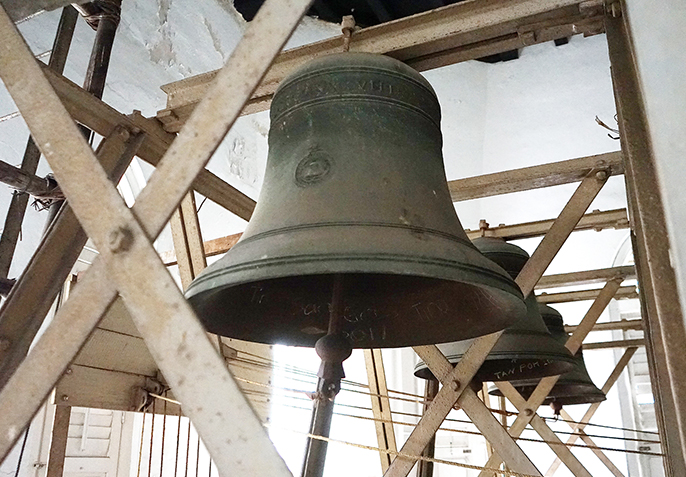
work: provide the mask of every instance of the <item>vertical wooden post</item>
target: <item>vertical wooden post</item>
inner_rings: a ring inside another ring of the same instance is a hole
[[[71,406],[58,405],[55,410],[55,414],[53,424],[52,435],[46,477],[62,477],[63,473],[71,411]]]
[[[170,221],[174,246],[180,275],[183,288],[187,288],[191,282],[207,265],[204,249],[203,241],[197,214],[196,204],[193,192],[191,190],[183,199],[180,206],[174,213]]]
[[[376,420],[375,425],[379,449],[397,451],[395,436],[392,422],[392,415],[391,411],[385,372],[381,351],[380,349],[364,350],[365,361],[370,391],[373,416]],[[384,452],[380,452],[382,471],[384,472],[388,469],[394,457]]]
[[[606,30],[624,162],[630,215],[633,228],[634,256],[640,287],[650,372],[655,397],[656,411],[665,458],[665,469],[668,476],[686,476],[686,356],[683,352],[683,344],[686,340],[686,329],[680,303],[675,272],[671,264],[670,246],[663,203],[655,168],[655,161],[642,93],[633,54],[633,47],[621,8],[615,8],[605,16]]]
[[[439,386],[439,381],[433,377],[425,381],[425,392],[424,396],[425,402],[423,406],[423,410],[426,411],[429,405],[438,392]],[[433,477],[433,462],[421,460],[418,463],[417,477]],[[431,439],[422,453],[422,456],[433,458],[435,454],[435,445],[436,437],[435,434]]]

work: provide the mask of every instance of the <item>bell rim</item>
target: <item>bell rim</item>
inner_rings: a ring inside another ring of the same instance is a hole
[[[484,268],[468,265],[461,262],[435,258],[420,260],[416,257],[399,254],[358,254],[349,255],[335,254],[301,254],[270,258],[259,258],[212,270],[206,268],[204,272],[194,279],[185,292],[185,297],[189,299],[208,290],[193,291],[203,284],[223,275],[232,274],[247,270],[264,269],[270,267],[282,267],[287,264],[289,268],[302,264],[311,264],[315,262],[340,263],[365,262],[366,268],[331,268],[328,273],[335,274],[372,274],[383,273],[391,275],[412,276],[459,282],[479,287],[490,288],[511,294],[523,300],[523,294],[515,282],[509,280],[500,274]],[[390,263],[404,263],[418,265],[432,265],[452,270],[458,270],[483,276],[487,275],[504,286],[498,287],[479,282],[469,282],[435,274],[407,273],[399,273],[392,270],[379,270],[369,271],[368,263],[372,258],[375,262],[380,260]],[[285,273],[273,273],[263,278],[257,278],[232,282],[212,288],[213,292],[226,288],[269,279],[321,275],[320,271],[308,273],[289,271]]]
[[[574,382],[572,383],[564,383],[568,385],[578,386],[580,390],[571,394],[559,394],[559,389],[557,395],[551,395],[555,391],[555,387],[551,392],[544,400],[541,405],[548,405],[554,402],[564,405],[588,404],[593,403],[607,401],[607,396],[603,391],[593,384],[586,382]],[[522,386],[515,383],[511,383],[519,393],[523,395],[527,400],[536,388],[537,384]],[[489,394],[495,396],[503,396],[502,392],[496,387],[488,391]]]
[[[500,352],[496,350],[490,353],[475,375],[476,379],[489,382],[526,380],[566,374],[574,369],[574,359],[573,355],[566,356],[557,352],[520,352],[516,353],[504,350]],[[495,379],[498,373],[492,367],[502,369],[509,365],[514,365],[513,361],[518,361],[518,365],[538,362],[549,359],[553,362],[539,368],[540,372],[530,369],[528,373],[519,374],[519,378],[507,379]],[[414,376],[423,379],[429,379],[432,375],[428,366],[421,360],[415,367]],[[463,357],[465,353],[445,354],[447,360],[455,366]],[[526,334],[556,341],[543,333],[522,331],[517,334]],[[518,358],[513,358],[514,354]]]

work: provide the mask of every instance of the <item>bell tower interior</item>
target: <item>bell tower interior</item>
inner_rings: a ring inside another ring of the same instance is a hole
[[[16,477],[200,477],[244,475],[473,477],[477,476],[678,477],[686,475],[686,320],[686,268],[684,168],[686,111],[686,6],[673,0],[654,5],[636,0],[313,0],[0,0],[0,345],[0,474]]]

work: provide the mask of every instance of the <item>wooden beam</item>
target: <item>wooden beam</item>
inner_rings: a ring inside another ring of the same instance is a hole
[[[195,278],[207,265],[197,212],[195,198],[193,192],[189,192],[184,198],[180,206],[173,214],[170,223],[175,254],[178,259],[178,267],[183,289],[185,290]]]
[[[424,380],[425,384],[424,403],[422,407],[424,413],[426,411],[438,392],[439,388],[439,381],[432,376],[431,375],[428,379]],[[433,477],[433,473],[434,463],[427,460],[420,460],[417,465],[416,477]],[[435,458],[435,446],[436,440],[434,436],[429,442],[422,453],[423,457]],[[491,446],[487,439],[486,443],[487,449],[491,453]],[[490,407],[489,405],[485,403],[486,407]]]
[[[412,455],[419,455],[430,440],[472,379],[502,334],[502,331],[476,339],[459,362],[455,366],[446,379],[451,385],[442,387],[433,402],[417,424],[400,452]],[[601,171],[593,170],[580,184],[550,229],[518,276],[516,281],[525,296],[529,295],[546,269],[609,177]],[[387,472],[387,477],[406,477],[416,462],[405,458],[396,458]],[[417,353],[429,352],[443,356],[434,345],[426,347],[414,347]],[[496,468],[501,461],[498,457],[499,462],[489,467]]]
[[[611,175],[623,174],[622,156],[620,152],[607,153],[507,171],[448,181],[451,196],[454,202],[530,190],[581,181],[593,168],[603,168]]]
[[[46,477],[63,477],[64,463],[65,459],[71,412],[71,406],[56,406],[52,430],[52,434],[48,459]]]
[[[592,477],[590,473],[571,451],[538,415],[533,415],[530,424],[537,432],[543,440],[547,442],[551,449],[564,464],[565,464],[575,477]],[[495,384],[502,393],[517,408],[520,413],[526,413],[531,411],[527,402],[514,387],[510,382],[496,382]]]
[[[37,249],[0,309],[0,335],[8,345],[0,349],[0,389],[4,386],[26,355],[48,312],[87,241],[87,237],[68,202],[61,209],[47,230]],[[142,141],[143,135],[131,136],[127,130],[119,126],[99,144],[96,154],[103,168],[109,173],[112,180],[118,182],[125,172]]]
[[[655,169],[656,159],[652,145],[651,128],[646,114],[639,71],[636,63],[630,30],[627,24],[630,19],[622,11],[622,2],[618,2],[606,18],[608,51],[622,148],[626,172],[625,179],[633,227],[634,260],[638,271],[644,315],[650,375],[655,399],[657,421],[664,453],[665,474],[670,477],[686,475],[686,355],[683,351],[683,345],[686,340],[686,329],[677,280],[672,263],[674,256],[670,251],[670,240],[662,197],[662,188]]]
[[[645,340],[641,338],[642,339],[637,339],[615,340],[611,341],[599,342],[583,343],[584,350],[610,349],[619,348],[628,348],[645,346]]]
[[[372,412],[376,420],[375,425],[378,444],[379,448],[388,451],[397,452],[397,448],[394,430],[392,422],[392,416],[385,371],[383,363],[382,353],[380,349],[365,349],[364,354],[370,392]],[[385,472],[390,465],[393,457],[387,452],[380,452],[382,472]]]
[[[515,49],[580,33],[590,34],[603,32],[601,2],[576,0],[512,0],[504,2],[490,0],[463,2],[357,31],[350,40],[350,51],[384,54],[394,57],[421,71]],[[254,95],[244,114],[268,109],[274,92],[283,79],[300,66],[315,58],[341,51],[341,37],[336,37],[284,52],[278,57],[269,73]],[[157,114],[168,131],[178,131],[208,87],[216,73],[210,72],[163,86],[168,96],[167,109]]]
[[[604,384],[601,389],[606,395],[614,385],[634,354],[638,348],[634,347],[626,350],[618,362],[610,375]],[[598,402],[590,405],[581,420],[577,423],[568,422],[573,432],[582,431],[603,402]],[[546,472],[545,477],[551,477],[555,473],[561,462],[559,459],[556,459]],[[573,435],[567,440],[567,445],[574,444],[579,436]],[[572,421],[572,419],[564,418],[568,421]]]
[[[481,236],[498,237],[508,240],[515,240],[542,236],[546,234],[554,222],[554,219],[545,220],[513,225],[508,225],[502,224],[496,227],[479,230],[473,230],[467,229],[466,232],[470,240]],[[575,228],[574,231],[590,230],[594,230],[598,231],[609,228],[618,229],[625,229],[629,227],[629,222],[626,209],[616,209],[608,211],[603,211],[595,210],[592,212],[584,215]]]
[[[236,244],[242,235],[242,233],[240,233],[209,240],[204,242],[204,246],[205,256],[208,257],[214,256],[225,253]],[[161,259],[166,266],[177,265],[177,259],[174,249],[160,253]]]
[[[642,330],[645,322],[641,319],[635,319],[633,320],[621,320],[617,321],[600,323],[596,323],[591,331],[600,331],[623,330]],[[572,333],[576,330],[576,326],[565,326],[565,331],[568,333]]]
[[[14,193],[12,197],[7,212],[5,221],[0,239],[0,278],[7,278],[17,242],[21,232],[21,228],[29,200],[28,195]],[[47,67],[62,75],[65,66],[73,35],[78,18],[78,14],[74,8],[67,6],[62,11],[55,38],[52,47]],[[21,170],[32,174],[36,172],[41,157],[41,153],[32,138],[29,136],[22,161]]]
[[[468,237],[472,240],[483,235],[500,237],[506,240],[512,240],[542,236],[546,234],[554,223],[554,219],[511,225],[504,225],[487,229],[484,233],[480,230],[466,230]],[[626,209],[618,209],[607,211],[595,211],[584,215],[573,231],[594,230],[600,230],[608,228],[620,229],[629,227]],[[584,272],[575,272],[571,274],[562,274],[558,277],[550,274],[550,280],[566,281],[570,284],[599,283],[615,277],[604,278],[616,272],[622,275],[626,274],[627,280],[636,276],[632,266]],[[242,234],[238,233],[204,242],[205,253],[207,257],[225,253],[238,242]],[[177,264],[175,253],[170,250],[160,254],[164,264],[168,266]],[[550,283],[545,275],[540,281],[545,284]],[[536,288],[545,288],[545,286],[539,287],[537,283]],[[556,286],[566,286],[561,284]]]
[[[620,280],[614,280],[608,282],[601,293],[588,310],[575,332],[570,336],[565,345],[573,355],[578,351],[584,339],[591,330],[602,313],[605,309],[620,286]],[[541,379],[539,383],[527,401],[524,412],[520,412],[508,432],[514,437],[519,437],[531,420],[536,415],[535,411],[543,402],[553,388],[560,376],[549,376]],[[487,462],[486,467],[492,468],[498,466],[502,461],[495,453]],[[482,471],[479,477],[488,477],[488,474]]]
[[[583,290],[571,292],[549,293],[542,293],[536,296],[539,303],[549,304],[595,300],[600,293],[602,289],[594,289],[590,290]],[[634,286],[622,286],[618,291],[614,298],[617,299],[635,299],[639,298],[638,289]]]
[[[43,66],[43,72],[56,92],[73,119],[106,138],[118,126],[130,131],[144,131],[146,136],[137,156],[154,166],[157,165],[176,136],[163,130],[161,124],[153,118],[145,118],[137,111],[128,116],[122,114],[102,101],[96,98],[71,81]],[[255,205],[254,201],[207,170],[203,170],[193,182],[193,188],[199,193],[246,220],[250,218]]]
[[[624,266],[584,271],[567,273],[550,275],[544,275],[536,285],[536,289],[555,288],[560,287],[586,285],[590,284],[603,283],[615,278],[620,277],[627,280],[636,278],[635,266],[628,266]]]
[[[185,129],[168,149],[163,160],[136,201],[133,211],[128,209],[114,187],[108,184],[89,147],[36,65],[31,52],[4,12],[0,8],[0,75],[42,150],[46,153],[61,186],[86,230],[101,251],[79,285],[0,394],[0,459],[4,458],[47,394],[116,296],[118,286],[163,374],[184,404],[184,411],[194,422],[222,475],[234,473],[249,475],[291,475],[209,341],[202,327],[161,262],[150,241],[158,235],[238,115],[240,111],[309,6],[308,0],[266,0]],[[259,455],[260,459],[246,459],[245,455]]]
[[[534,475],[541,475],[539,471],[514,440],[497,420],[493,414],[478,397],[471,387],[467,386],[458,398],[457,403],[479,430],[491,444],[494,451],[501,455],[508,467],[516,472]],[[435,347],[415,347],[418,354],[431,370],[433,375],[438,379],[444,387],[456,387],[455,380],[450,378],[453,366],[441,352]]]

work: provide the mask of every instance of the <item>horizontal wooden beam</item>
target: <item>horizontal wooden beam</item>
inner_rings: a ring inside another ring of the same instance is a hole
[[[636,279],[636,272],[633,265],[600,269],[543,276],[536,286],[536,289],[541,289],[592,284],[599,283],[604,283],[612,279],[619,277],[626,279]]]
[[[11,188],[21,192],[25,192],[30,195],[42,198],[63,198],[63,195],[57,186],[57,183],[49,177],[43,178],[0,160],[0,181]]]
[[[471,241],[479,236],[498,237],[508,240],[513,240],[544,236],[547,233],[554,222],[554,219],[511,225],[500,225],[492,228],[473,230],[467,229],[466,232]],[[585,214],[574,229],[575,231],[588,230],[594,230],[599,231],[605,229],[624,229],[629,227],[629,222],[626,209],[613,209],[615,210],[603,211],[595,210],[589,214]]]
[[[593,168],[604,168],[608,174],[613,175],[623,174],[623,169],[621,152],[607,153],[540,165],[507,171],[483,175],[450,181],[448,183],[452,199],[455,202],[547,187],[575,182],[579,182],[586,177]]]
[[[595,300],[602,289],[592,289],[590,290],[583,290],[570,292],[554,293],[542,293],[536,296],[538,302],[547,304],[571,302],[582,301]],[[619,288],[613,299],[631,299],[639,297],[638,292],[635,286],[624,286]]]
[[[499,237],[509,240],[541,236],[546,235],[555,219],[512,225],[504,225],[484,230],[466,230],[468,237],[472,240],[483,235]],[[626,210],[622,209],[601,212],[597,211],[584,215],[574,231],[587,230],[600,230],[608,228],[621,229],[629,226]],[[604,280],[603,277],[616,271],[628,278],[632,278],[636,275],[632,267],[618,267],[610,269],[603,269],[585,272],[576,272],[557,276],[551,275],[550,280],[563,282],[567,280],[571,286],[577,279],[579,283],[599,283],[618,276],[614,274]],[[238,233],[204,242],[205,252],[207,257],[226,253],[240,238],[242,234]],[[168,266],[177,264],[174,250],[161,252],[162,261]],[[546,276],[540,281],[546,284]]]
[[[153,166],[157,165],[176,136],[163,130],[161,124],[153,118],[145,118],[139,112],[126,116],[90,94],[74,83],[44,66],[43,72],[49,81],[73,119],[104,137],[109,136],[118,125],[132,132],[145,131],[145,139],[136,155]],[[204,169],[193,183],[193,189],[247,221],[250,217],[255,205],[254,201],[209,171]]]
[[[353,34],[350,43],[350,52],[366,52],[389,55],[406,63],[420,71],[424,71],[582,33],[587,35],[603,32],[602,1],[592,0],[510,0],[506,2],[493,0],[462,2],[357,31]],[[283,52],[277,59],[267,76],[245,109],[244,114],[268,109],[274,92],[285,77],[300,66],[315,58],[342,51],[342,37],[336,37]],[[207,89],[217,72],[210,72],[163,86],[168,96],[167,108],[157,115],[168,131],[178,131]]]
[[[235,245],[240,238],[242,234],[239,233],[207,241],[204,242],[205,256],[209,257],[225,253],[232,247]],[[174,250],[170,250],[161,253],[160,255],[163,261],[166,266],[176,265],[177,263],[176,256]]]
[[[620,340],[601,342],[584,343],[583,348],[585,350],[603,349],[624,348],[636,347],[641,346],[645,346],[645,340],[641,338],[642,339],[634,339]]]
[[[643,330],[643,319],[634,319],[632,320],[621,320],[617,321],[600,323],[596,323],[591,331],[602,331],[625,330]],[[568,333],[572,333],[576,330],[577,326],[565,326],[565,331]]]

